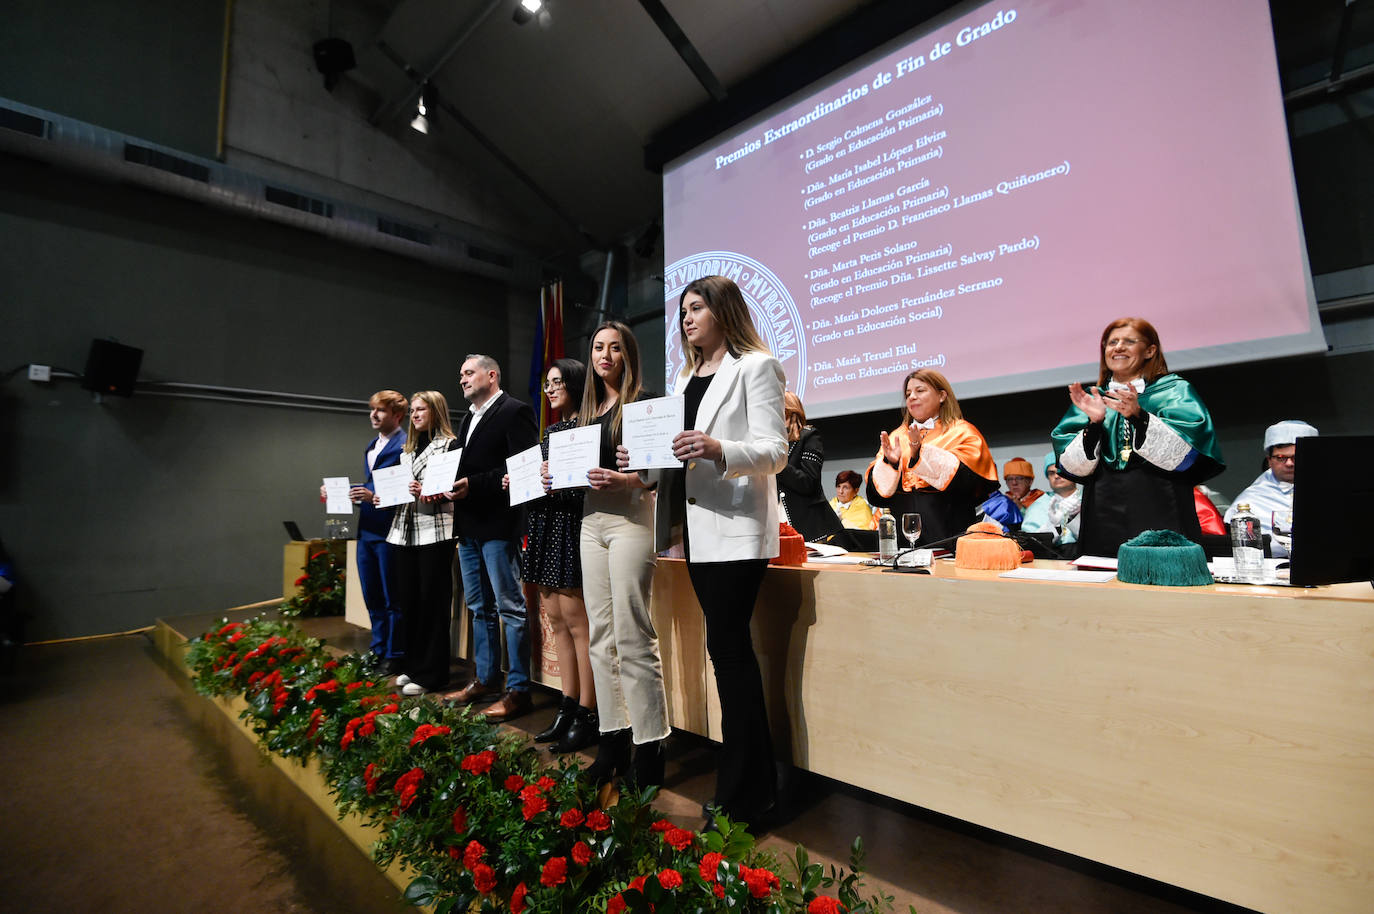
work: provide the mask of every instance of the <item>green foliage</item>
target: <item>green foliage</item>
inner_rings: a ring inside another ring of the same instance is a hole
[[[407,902],[446,914],[653,912],[657,914],[827,914],[839,910],[867,913],[892,910],[891,897],[860,898],[863,845],[856,838],[848,868],[812,864],[801,846],[788,862],[797,872],[795,880],[780,877],[781,862],[758,850],[747,828],[717,815],[717,830],[700,834],[677,827],[652,807],[657,788],[622,792],[614,805],[599,809],[597,790],[580,777],[576,763],[565,757],[551,765],[526,741],[471,713],[392,693],[388,682],[372,680],[361,656],[332,657],[318,640],[303,637],[291,624],[261,617],[245,623],[227,623],[193,641],[186,656],[198,691],[209,696],[242,695],[247,706],[243,713],[267,751],[303,761],[316,757],[342,816],[356,813],[382,825],[374,856],[381,866],[395,862],[415,876],[403,896]]]
[[[308,557],[303,573],[295,582],[300,591],[280,604],[279,613],[289,617],[314,617],[344,614],[346,596],[344,570],[346,559],[330,549],[321,549]]]

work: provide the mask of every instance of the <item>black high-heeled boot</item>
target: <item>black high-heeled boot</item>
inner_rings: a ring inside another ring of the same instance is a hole
[[[631,730],[629,728],[602,734],[596,759],[583,771],[583,775],[597,785],[608,783],[618,774],[624,775],[628,773],[631,763]]]
[[[574,721],[578,703],[572,696],[564,695],[557,714],[549,726],[534,737],[535,742],[551,742],[559,740],[564,736]]]
[[[595,744],[599,736],[599,719],[596,709],[578,706],[571,724],[558,742],[551,748],[551,752],[558,754],[574,752]]]
[[[640,789],[650,786],[662,786],[665,774],[665,760],[664,739],[650,742],[634,747],[633,760],[629,777],[635,788]]]

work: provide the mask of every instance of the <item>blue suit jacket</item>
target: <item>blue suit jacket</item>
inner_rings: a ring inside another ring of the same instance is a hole
[[[358,526],[359,533],[367,532],[385,537],[389,531],[392,523],[394,508],[378,509],[366,501],[359,505],[360,510]],[[389,440],[378,456],[374,468],[382,468],[399,465],[405,441],[405,434],[404,430]],[[373,437],[364,448],[363,463],[365,472],[363,485],[370,490],[374,489],[372,474],[372,468],[367,467],[367,455],[375,444],[377,437]]]

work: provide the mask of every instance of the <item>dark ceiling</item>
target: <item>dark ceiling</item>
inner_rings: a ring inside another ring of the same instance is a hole
[[[337,0],[331,10],[332,29],[357,49],[358,68],[345,76],[367,94],[374,124],[398,131],[412,118],[421,83],[428,79],[438,122],[430,138],[458,171],[519,182],[530,224],[541,224],[537,246],[567,253],[637,238],[661,216],[660,166],[674,157],[827,73],[957,5],[945,0],[549,0],[545,10],[524,26],[513,21],[514,0]],[[1338,58],[1345,73],[1363,81],[1374,41],[1374,3],[1369,0],[1271,0],[1285,93],[1325,79]]]

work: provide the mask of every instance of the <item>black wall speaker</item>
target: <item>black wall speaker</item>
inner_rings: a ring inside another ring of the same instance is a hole
[[[81,387],[98,393],[130,397],[133,393],[143,355],[143,349],[120,344],[111,340],[92,339]]]

